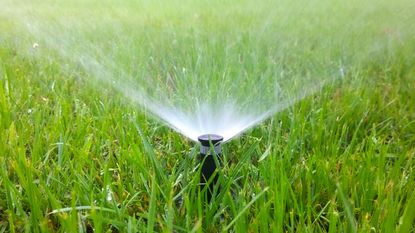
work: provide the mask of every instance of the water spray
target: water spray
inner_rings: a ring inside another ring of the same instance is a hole
[[[207,197],[208,201],[210,201],[215,186],[218,179],[217,173],[213,178],[211,178],[218,166],[220,161],[221,153],[221,142],[223,141],[223,137],[219,135],[213,134],[206,134],[198,137],[198,139],[201,144],[199,158],[202,163],[201,167],[200,182],[200,186],[201,190],[206,187],[206,183],[210,182],[207,192]]]

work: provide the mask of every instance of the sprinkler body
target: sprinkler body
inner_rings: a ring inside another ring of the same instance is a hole
[[[205,187],[207,182],[211,179],[207,192],[207,198],[209,202],[210,200],[216,183],[218,179],[217,173],[213,178],[211,178],[216,169],[218,164],[214,161],[217,160],[219,163],[221,159],[221,142],[223,141],[223,137],[218,135],[212,134],[204,134],[206,135],[199,136],[198,139],[201,144],[199,158],[202,164],[201,166],[200,185],[201,190]]]

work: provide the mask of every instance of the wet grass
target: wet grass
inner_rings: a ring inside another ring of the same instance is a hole
[[[219,172],[219,189],[211,202],[206,205],[201,195],[196,195],[199,177],[196,145],[152,118],[149,113],[129,102],[110,88],[92,85],[87,81],[93,74],[82,68],[69,71],[63,64],[66,58],[45,53],[33,54],[33,41],[24,36],[24,32],[13,27],[12,19],[0,21],[0,28],[11,32],[0,37],[0,232],[220,232],[414,232],[415,170],[415,54],[414,28],[399,22],[406,14],[389,16],[390,27],[376,26],[380,15],[367,13],[366,17],[371,27],[340,53],[336,46],[329,58],[347,62],[343,78],[259,125],[240,137],[224,145],[223,151],[224,167]],[[213,23],[197,41],[206,43],[206,51],[214,50],[204,61],[221,58],[217,45],[207,43],[214,28]],[[357,50],[359,40],[366,45],[371,43],[369,31],[384,37],[378,50]],[[250,10],[240,7],[241,26],[237,18],[228,23],[222,22],[224,28],[241,27],[248,19],[243,15]],[[216,3],[204,16],[204,22],[214,22],[221,4]],[[164,60],[187,64],[186,54],[171,54]],[[248,41],[239,45],[254,53],[261,48]],[[180,18],[174,11],[161,11],[157,17],[174,16]],[[149,33],[162,41],[166,40],[157,31]],[[301,29],[289,28],[290,36],[302,37],[294,32]],[[405,2],[401,0],[398,9],[405,13]],[[200,10],[206,5],[200,2],[194,6]],[[359,54],[352,59],[342,57],[354,53]],[[307,28],[300,20],[293,24]],[[320,32],[312,35],[318,42]],[[163,25],[163,21],[153,21],[157,25]],[[248,65],[255,67],[255,61],[250,61]],[[281,52],[290,52],[289,46]]]

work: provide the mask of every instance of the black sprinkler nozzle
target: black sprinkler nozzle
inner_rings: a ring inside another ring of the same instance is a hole
[[[206,134],[198,137],[198,139],[201,144],[200,153],[199,157],[202,162],[200,181],[200,186],[202,190],[208,181],[212,178],[211,177],[217,168],[217,164],[215,161],[215,157],[217,158],[216,160],[220,162],[221,150],[221,142],[223,141],[223,137],[219,135],[211,134]],[[213,193],[214,187],[218,179],[217,173],[210,182],[207,192],[207,198],[209,202]]]
[[[198,137],[199,142],[203,145],[201,146],[210,147],[210,143],[211,143],[215,146],[219,144],[223,141],[223,137],[219,135],[213,134],[206,134]]]

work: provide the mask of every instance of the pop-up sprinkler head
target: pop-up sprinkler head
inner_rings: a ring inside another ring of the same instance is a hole
[[[198,137],[199,142],[201,143],[200,154],[200,159],[202,162],[200,182],[202,190],[205,187],[206,183],[210,180],[212,175],[215,171],[217,167],[217,163],[215,161],[215,157],[218,162],[220,162],[221,148],[221,142],[223,141],[223,137],[218,135],[212,134],[206,134]],[[219,176],[215,175],[210,182],[207,192],[207,198],[209,202],[211,199],[214,187],[217,181],[218,177]]]

